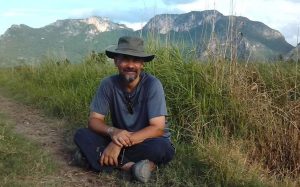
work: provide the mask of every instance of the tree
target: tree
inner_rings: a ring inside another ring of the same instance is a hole
[[[94,51],[92,51],[91,54],[89,54],[85,60],[85,63],[90,64],[101,63],[103,64],[107,62],[107,58],[105,54],[106,53],[100,53],[102,52],[97,53]]]

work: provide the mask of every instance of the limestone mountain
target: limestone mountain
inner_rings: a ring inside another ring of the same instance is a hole
[[[55,56],[61,58],[67,58],[73,62],[77,62],[89,53],[93,51],[101,50],[115,42],[121,36],[127,34],[132,34],[134,31],[122,24],[115,23],[106,18],[96,17],[92,17],[84,19],[72,19],[60,20],[41,28],[32,28],[23,24],[19,25],[12,25],[0,38],[0,61],[8,61],[19,62],[24,60],[29,61],[36,61],[41,57],[46,55]]]
[[[96,17],[92,17],[84,19],[70,19],[60,20],[40,28],[32,28],[23,24],[19,25],[12,25],[4,34],[0,36],[0,64],[9,62],[11,64],[23,62],[38,62],[41,57],[47,55],[62,58],[68,58],[72,63],[79,62],[84,57],[93,51],[102,51],[108,46],[115,43],[120,36],[125,35],[138,35],[142,34],[145,38],[151,34],[157,35],[160,40],[169,42],[173,44],[183,44],[187,49],[193,48],[199,58],[204,58],[211,57],[216,58],[220,57],[225,58],[237,58],[245,60],[264,60],[275,59],[279,57],[285,57],[294,47],[287,43],[281,33],[260,22],[252,21],[245,17],[235,16],[225,16],[217,11],[211,10],[204,11],[194,11],[183,14],[163,14],[154,16],[140,31],[134,31],[123,24],[114,23],[107,18]]]
[[[219,12],[214,10],[207,10],[205,11],[194,11],[183,14],[162,14],[154,17],[144,26],[143,31],[147,32],[159,33],[168,37],[172,41],[176,40],[178,41],[182,40],[196,48],[197,48],[199,57],[205,57],[210,55],[217,56],[230,56],[229,53],[234,53],[238,58],[257,60],[264,60],[273,59],[281,55],[287,54],[294,47],[286,42],[284,37],[279,31],[275,30],[260,22],[252,21],[245,17],[235,16],[225,16]]]

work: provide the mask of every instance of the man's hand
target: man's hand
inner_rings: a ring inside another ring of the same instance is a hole
[[[105,149],[101,156],[100,161],[101,166],[107,165],[108,166],[117,166],[118,164],[118,157],[120,153],[122,147],[121,147],[117,145],[113,142],[111,142]]]
[[[132,133],[126,130],[114,128],[113,129],[110,134],[110,136],[113,142],[119,146],[124,147],[122,146],[128,147],[132,145],[131,136]]]

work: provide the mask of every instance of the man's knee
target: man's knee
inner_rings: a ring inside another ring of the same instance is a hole
[[[101,145],[106,146],[110,141],[110,139],[95,132],[88,128],[81,128],[77,130],[74,136],[74,141],[76,145],[80,147],[80,145],[86,145],[90,144]]]
[[[152,144],[151,147],[150,151],[147,153],[151,155],[149,155],[153,160],[155,162],[158,164],[165,164],[172,160],[172,159],[174,155],[175,151],[171,143],[168,139],[163,138],[159,138],[151,141],[148,143]]]
[[[80,142],[90,136],[91,132],[92,133],[90,129],[86,128],[81,128],[77,130],[74,136],[74,141],[75,143]]]

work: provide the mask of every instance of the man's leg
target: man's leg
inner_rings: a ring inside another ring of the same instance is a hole
[[[171,143],[169,139],[161,137],[159,138],[154,138],[146,140],[145,141],[141,143],[125,149],[124,154],[125,159],[132,162],[136,162],[147,159],[151,161],[155,164],[157,165],[166,164],[170,161],[171,161],[175,153],[175,150]]]
[[[156,169],[156,165],[167,164],[173,157],[175,153],[175,149],[168,138],[152,138],[145,141],[141,143],[128,148],[124,148],[124,156],[120,158],[125,160],[125,164],[120,168],[126,171],[131,170],[134,178],[137,180],[145,183],[149,180],[151,176],[151,172]]]
[[[94,132],[87,128],[82,128],[77,130],[74,136],[74,141],[75,143],[79,148],[83,154],[87,159],[93,170],[97,171],[104,171],[102,170],[108,171],[112,171],[112,167],[106,166],[102,167],[99,162],[102,153],[110,141],[110,139],[106,137],[104,137]]]

